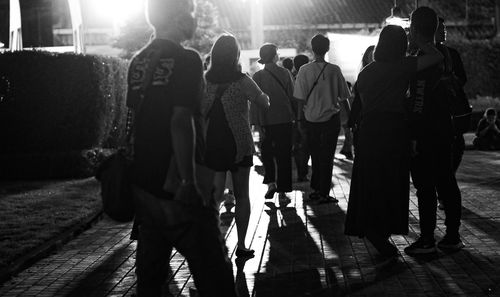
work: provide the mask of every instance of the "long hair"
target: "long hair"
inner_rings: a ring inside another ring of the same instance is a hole
[[[390,63],[400,61],[406,54],[408,47],[408,41],[405,30],[402,27],[394,25],[386,25],[382,30],[380,34],[378,43],[374,51],[374,60],[381,62],[388,62]]]
[[[363,68],[374,60],[373,57],[373,55],[375,47],[374,45],[369,45],[371,46],[368,46],[363,55],[361,63],[361,67]]]
[[[243,75],[240,70],[238,65],[240,52],[239,46],[235,37],[229,34],[223,34],[215,42],[211,50],[211,59],[209,68],[206,74],[206,79],[213,83],[220,83],[231,82],[238,79]]]

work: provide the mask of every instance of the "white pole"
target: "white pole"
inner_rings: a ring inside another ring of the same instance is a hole
[[[75,50],[74,49],[75,53],[80,54],[84,54],[85,52],[84,34],[82,16],[80,2],[80,0],[68,0],[72,22],[73,38]]]
[[[22,34],[21,11],[20,7],[19,0],[10,0],[10,15],[9,38],[9,50],[12,51],[23,50]]]
[[[264,42],[264,31],[263,4],[263,0],[252,0],[251,7],[251,45],[253,49],[258,49]]]

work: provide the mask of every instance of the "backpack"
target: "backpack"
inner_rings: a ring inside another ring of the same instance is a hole
[[[469,102],[466,94],[456,75],[453,73],[451,56],[447,47],[443,45],[440,49],[444,56],[445,69],[444,73],[437,83],[437,87],[442,91],[447,100],[455,134],[461,134],[465,133],[469,130],[472,113],[472,107]]]

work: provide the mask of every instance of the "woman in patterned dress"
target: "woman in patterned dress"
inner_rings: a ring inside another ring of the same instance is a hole
[[[254,145],[249,122],[249,102],[253,102],[266,110],[269,106],[269,98],[260,89],[250,77],[241,72],[238,61],[240,53],[237,41],[233,35],[224,34],[217,39],[211,50],[211,64],[205,76],[207,82],[206,93],[202,102],[202,111],[207,121],[206,152],[205,161],[207,166],[216,171],[215,180],[215,200],[220,202],[222,198],[227,170],[231,172],[236,203],[235,210],[235,219],[238,236],[237,256],[252,257],[254,252],[246,247],[245,240],[250,214],[249,185],[249,172],[253,163]]]

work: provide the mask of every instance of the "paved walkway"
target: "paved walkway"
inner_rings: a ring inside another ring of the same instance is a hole
[[[261,183],[263,177],[258,174],[263,168],[257,165],[251,175],[251,189],[252,211],[247,240],[256,252],[256,257],[247,261],[245,267],[234,267],[238,290],[241,296],[488,296],[500,296],[500,153],[467,151],[458,177],[463,196],[463,216],[461,232],[466,248],[459,252],[451,254],[441,252],[433,256],[415,258],[405,255],[402,251],[407,244],[415,239],[418,228],[418,214],[415,195],[412,191],[410,211],[410,234],[406,236],[393,236],[392,239],[402,253],[397,259],[386,261],[378,257],[373,247],[364,240],[343,236],[344,221],[349,190],[351,163],[338,155],[336,160],[333,195],[339,199],[339,204],[311,204],[303,199],[307,193],[307,184],[296,184],[291,203],[287,205],[280,205],[278,199],[265,201],[263,197],[266,189]],[[0,296],[130,296],[135,288],[134,262],[136,243],[129,240],[130,224],[117,224],[104,219],[95,226],[64,246],[59,252],[36,263],[0,288]],[[180,254],[173,253],[171,263],[171,276],[168,283],[173,296],[189,296],[189,287],[194,286],[186,262]],[[235,259],[236,233],[233,210],[222,210],[221,222],[233,264]],[[443,212],[438,212],[437,239],[443,235]]]

